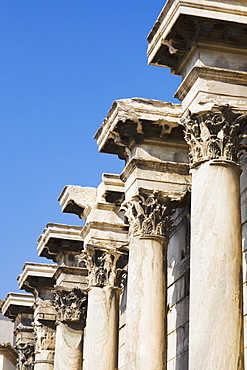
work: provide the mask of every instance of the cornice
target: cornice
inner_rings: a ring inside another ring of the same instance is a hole
[[[148,36],[148,46],[147,55],[149,64],[156,64],[152,62],[163,42],[167,37],[177,20],[181,14],[188,15],[198,16],[206,18],[224,21],[228,19],[232,22],[247,24],[247,7],[242,4],[238,1],[230,1],[227,3],[224,1],[203,1],[198,2],[198,0],[189,1],[177,0],[168,0]]]
[[[15,349],[11,344],[12,343],[0,343],[0,354],[1,354],[5,357],[15,366],[16,366],[16,360],[18,356],[18,352]]]
[[[23,267],[23,272],[22,274],[18,276],[18,283],[20,288],[33,293],[35,289],[39,289],[39,286],[47,286],[47,288],[53,286],[54,282],[54,274],[58,266],[49,264],[31,263],[25,263]]]
[[[14,320],[19,313],[33,313],[33,311],[32,307],[35,301],[34,296],[32,295],[20,293],[8,293],[3,302],[1,309],[3,315],[8,317],[13,320]]]
[[[142,137],[147,137],[152,134],[149,132],[145,133],[144,122],[149,122],[149,124],[156,125],[163,133],[170,133],[173,127],[177,127],[180,123],[180,117],[182,113],[181,105],[148,99],[136,98],[124,99],[115,101],[95,136],[100,152],[106,152],[123,156],[123,152],[127,147],[126,140],[131,141],[136,135]]]
[[[182,175],[189,175],[189,164],[185,163],[169,162],[155,161],[143,159],[139,159],[133,158],[126,166],[121,174],[121,179],[125,182],[136,169],[149,169],[155,171],[171,173],[174,173]]]
[[[63,247],[63,243],[69,242],[79,243],[83,243],[82,235],[83,227],[77,226],[66,225],[60,224],[48,223],[44,229],[44,233],[40,235],[37,243],[38,245],[37,249],[38,251],[38,255],[43,257],[50,258],[54,260],[54,255],[61,253]],[[74,245],[70,245],[70,249],[68,246],[67,249],[73,250],[73,246]],[[75,247],[77,252],[78,247]]]
[[[220,68],[215,67],[201,66],[195,65],[190,71],[184,79],[178,89],[174,95],[174,97],[182,101],[186,96],[198,78],[204,78],[236,84],[243,85],[247,85],[247,72]]]

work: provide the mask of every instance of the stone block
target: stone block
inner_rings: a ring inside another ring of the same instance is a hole
[[[168,360],[167,366],[167,370],[188,370],[188,351],[186,351],[179,355],[173,359],[169,361]]]
[[[186,297],[186,298],[182,300],[178,303],[173,306],[168,312],[167,317],[167,330],[168,334],[169,334],[181,326],[185,325],[189,320],[189,297]]]
[[[246,315],[247,315],[247,283],[244,283],[243,286],[243,314]]]
[[[186,351],[188,351],[189,339],[189,325],[187,322],[186,324],[180,327],[170,334],[168,335],[167,340],[168,338],[168,343],[167,360],[169,361]]]
[[[169,307],[170,308],[178,302],[189,295],[189,270],[186,270],[181,276],[181,277],[168,287],[167,294],[167,303]]]

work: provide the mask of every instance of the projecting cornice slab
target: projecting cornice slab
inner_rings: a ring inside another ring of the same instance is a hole
[[[161,140],[166,134],[170,134],[172,129],[180,125],[181,106],[177,104],[167,103],[161,101],[139,98],[134,98],[130,99],[124,99],[115,101],[95,136],[100,152],[116,154],[122,159],[126,159],[128,156],[128,151],[132,141],[137,140],[149,139],[152,140]]]
[[[33,311],[32,307],[34,303],[35,299],[34,299],[33,295],[31,295],[20,293],[8,293],[4,300],[1,308],[2,312],[3,315],[8,317],[13,320],[14,320],[19,313],[24,313],[29,314],[33,313]]]
[[[61,253],[77,252],[78,254],[82,249],[83,245],[83,241],[82,236],[83,227],[59,224],[50,223],[47,224],[43,234],[41,234],[37,242],[38,246],[37,248],[39,256],[47,258],[57,262],[57,255]]]
[[[55,283],[54,275],[57,269],[56,265],[45,264],[33,263],[26,263],[23,267],[23,272],[18,278],[18,282],[20,289],[24,289],[28,292],[32,292],[33,293],[35,289],[39,289],[39,287],[44,286],[48,288],[49,287],[53,287]]]
[[[222,47],[222,44],[229,48],[233,47],[246,48],[247,3],[245,1],[229,0],[204,0],[200,1],[196,0],[187,1],[183,0],[172,0],[167,2],[160,14],[152,30],[148,36],[148,63],[154,65],[158,65],[171,68],[172,72],[176,74],[180,74],[180,68],[181,61],[185,58],[185,54],[190,51],[193,42],[208,41]]]
[[[9,343],[0,343],[0,355],[2,355],[8,359],[14,366],[16,366],[16,362],[18,355],[18,353],[16,349]]]
[[[103,173],[102,177],[102,181],[98,187],[97,192],[97,202],[114,204],[116,205],[120,205],[124,198],[124,184],[122,180],[120,179],[120,175],[116,174],[113,174]]]
[[[84,218],[84,210],[89,206],[96,202],[97,193],[97,189],[92,187],[84,187],[73,185],[67,185],[62,191],[58,199],[62,208],[62,212],[67,213],[77,214],[79,218]]]

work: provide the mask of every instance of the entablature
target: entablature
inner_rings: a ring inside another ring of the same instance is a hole
[[[36,292],[39,293],[39,291],[50,289],[54,287],[55,282],[54,275],[57,269],[56,265],[45,264],[35,263],[24,263],[23,270],[22,274],[18,276],[18,282],[20,289],[26,290],[28,292],[35,294]]]
[[[18,353],[16,349],[9,343],[0,343],[0,355],[2,355],[10,361],[14,366],[16,365],[16,361],[18,356]]]
[[[119,174],[115,174],[103,173],[102,176],[102,181],[99,185],[97,189],[97,203],[109,204],[113,205],[112,204],[116,205],[116,207],[120,205],[124,199],[124,184],[122,180],[121,179]]]
[[[63,266],[59,266],[56,271],[55,275],[54,276],[56,280],[56,284],[55,288],[61,290],[66,290],[68,291],[74,288],[84,289],[86,288],[86,284],[87,270],[84,266],[82,267]],[[77,263],[79,263],[78,260]]]
[[[73,185],[68,185],[64,187],[64,188],[58,198],[58,202],[59,201],[62,208],[62,213],[70,213],[78,215],[79,218],[85,218],[84,210],[90,205],[94,204],[96,201],[97,193],[97,189],[92,187],[84,187]]]
[[[32,308],[35,301],[34,296],[30,294],[16,293],[11,293],[13,292],[9,293],[8,293],[3,302],[1,309],[4,316],[8,317],[13,320],[21,313],[24,314],[33,314],[33,308]]]
[[[171,67],[173,74],[180,74],[179,67],[180,62],[190,50],[193,42],[203,41],[210,41],[211,46],[214,42],[216,46],[234,47],[235,51],[241,47],[246,50],[246,40],[247,6],[240,1],[232,0],[227,1],[222,0],[216,1],[201,1],[193,0],[189,2],[182,0],[169,0],[165,5],[148,37],[148,60],[149,64]]]
[[[139,98],[133,98],[131,99],[124,99],[115,101],[107,116],[98,130],[95,136],[100,152],[109,153],[118,155],[120,159],[124,159],[128,161],[132,158],[135,147],[141,145],[147,140],[153,140],[154,145],[164,147],[164,140],[170,141],[169,135],[171,134],[172,130],[176,131],[176,141],[183,141],[182,129],[179,127],[180,123],[180,119],[182,112],[180,104],[167,103],[155,100]]]
[[[37,248],[39,256],[48,258],[58,263],[61,258],[59,258],[59,254],[65,254],[78,253],[82,250],[83,246],[83,240],[82,235],[83,227],[77,226],[66,225],[50,223],[47,224],[43,234],[41,234],[37,242],[38,246]]]

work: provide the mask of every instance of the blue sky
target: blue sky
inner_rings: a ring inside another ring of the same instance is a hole
[[[16,279],[26,261],[31,262],[50,263],[47,259],[37,257],[36,242],[47,222],[52,222],[79,225],[83,224],[76,216],[62,214],[57,198],[65,185],[98,186],[103,172],[120,173],[125,164],[115,156],[98,153],[96,142],[93,137],[114,101],[121,98],[142,97],[177,102],[173,97],[181,78],[171,75],[168,69],[151,66],[147,66],[146,48],[147,44],[146,38],[164,4],[164,0],[5,0],[1,0],[0,7],[0,123],[1,130],[0,161],[1,175],[0,190],[1,212],[0,232],[1,239],[0,280],[0,300],[9,292],[18,290]]]

